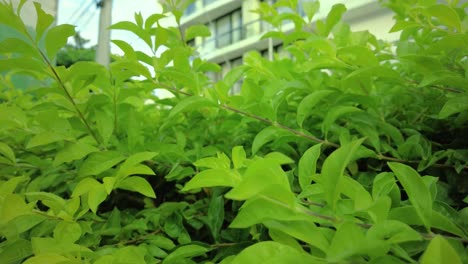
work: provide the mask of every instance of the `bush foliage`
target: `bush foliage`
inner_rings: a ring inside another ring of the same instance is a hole
[[[434,0],[389,0],[382,3],[394,11],[396,22],[391,31],[402,33],[394,44],[381,41],[367,31],[354,32],[340,20],[346,9],[342,4],[335,5],[324,19],[314,20],[319,2],[304,3],[305,18],[294,12],[278,14],[276,7],[283,6],[295,10],[296,1],[279,1],[273,6],[262,4],[257,12],[275,28],[263,37],[280,39],[291,56],[268,61],[255,51],[244,54],[244,65],[232,69],[221,81],[213,82],[207,76],[208,72],[219,71],[219,66],[197,57],[196,50],[186,44],[189,40],[210,34],[204,26],[191,26],[182,35],[177,27],[162,27],[159,22],[168,14],[155,14],[145,19],[137,13],[134,22],[119,22],[110,29],[131,31],[143,40],[153,52],[149,55],[136,50],[124,40],[112,41],[125,53],[107,68],[92,62],[78,62],[68,68],[52,65],[57,53],[75,33],[73,25],[51,26],[54,19],[35,4],[38,16],[36,30],[29,30],[18,16],[21,8],[4,1],[0,2],[0,25],[15,33],[0,40],[0,263],[115,263],[416,263],[468,263],[467,245],[468,241],[468,144],[466,137],[468,130],[468,46],[466,4],[454,0],[442,5]],[[164,9],[180,19],[182,1],[168,1]],[[22,77],[36,80],[34,88],[14,87],[13,79]],[[155,88],[169,90],[175,97],[161,100],[153,94]],[[230,95],[230,89],[237,81],[243,81],[240,94]],[[282,31],[283,21],[293,21],[294,31]]]

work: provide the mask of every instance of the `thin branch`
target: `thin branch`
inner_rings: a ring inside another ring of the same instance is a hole
[[[340,148],[340,145],[311,135],[306,134],[300,131],[279,123],[270,120],[260,116],[244,111],[233,107],[226,104],[218,104],[218,107],[241,115],[246,116],[270,125],[275,126],[292,133],[298,136],[309,140],[315,142],[319,143],[336,148]],[[420,161],[410,160],[405,160],[392,157],[380,154],[375,157],[380,160],[397,162],[401,163],[410,164],[419,164]],[[166,84],[154,81],[154,84],[159,88],[163,88],[174,92],[180,94],[187,96],[195,96],[190,93],[180,90]],[[444,164],[436,163],[431,165],[431,167],[450,168],[455,167],[450,165]],[[468,170],[468,166],[463,166],[464,170]]]
[[[33,45],[39,53],[44,61],[47,65],[53,74],[60,87],[61,87],[65,94],[67,98],[72,104],[75,110],[79,117],[85,125],[87,129],[91,135],[98,145],[102,145],[100,141],[81,111],[78,107],[76,103],[66,87],[63,81],[60,77],[52,64],[44,53],[37,45]],[[35,42],[29,33],[27,36],[32,43],[35,44]]]

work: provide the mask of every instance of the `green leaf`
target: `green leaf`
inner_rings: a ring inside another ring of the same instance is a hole
[[[320,7],[320,2],[318,1],[302,1],[303,10],[307,16],[307,17],[310,22],[313,18],[315,14],[319,11]]]
[[[293,237],[309,244],[317,248],[325,253],[329,246],[329,240],[325,236],[323,231],[319,228],[312,222],[310,220],[306,221],[302,220],[296,221],[286,221],[268,220],[263,222],[265,226],[271,229],[279,230]]]
[[[66,204],[66,201],[61,197],[53,193],[45,192],[28,192],[24,194],[27,195],[29,201],[35,201],[40,200],[43,204],[51,209],[56,214],[63,210]]]
[[[420,264],[431,264],[442,263],[461,264],[462,262],[460,258],[455,250],[446,239],[439,235],[437,235],[430,242],[420,260]]]
[[[132,176],[124,179],[117,184],[117,188],[136,192],[141,193],[141,194],[151,198],[156,198],[156,196],[152,187],[148,182],[147,180],[141,177],[137,176]]]
[[[6,244],[2,244],[2,251],[0,251],[0,263],[9,264],[19,263],[24,259],[32,255],[32,251],[31,242],[27,240],[23,239],[17,239],[19,240],[11,241],[7,241]]]
[[[447,26],[455,29],[459,32],[463,31],[462,30],[462,24],[459,16],[457,12],[453,9],[447,5],[443,4],[439,4],[428,7],[426,10],[431,16],[435,17],[442,23]]]
[[[327,16],[325,23],[317,21],[317,31],[320,35],[325,37],[329,35],[332,30],[335,26],[340,21],[342,16],[345,12],[347,10],[345,6],[342,4],[335,4],[330,11]]]
[[[102,152],[92,153],[83,163],[79,169],[78,174],[80,176],[96,175],[101,173],[111,168],[126,158],[120,153],[116,151],[104,151]]]
[[[338,118],[354,113],[358,112],[362,112],[363,111],[359,108],[351,106],[346,106],[338,105],[329,110],[324,119],[324,120],[322,124],[322,131],[323,131],[326,136],[331,126]]]
[[[430,192],[428,188],[424,183],[421,177],[415,170],[408,166],[403,164],[392,162],[387,163],[391,169],[395,174],[398,179],[405,190],[408,196],[411,203],[414,207],[418,216],[419,216],[425,227],[430,230],[431,226],[432,204],[432,198]]]
[[[122,172],[132,168],[136,165],[140,164],[141,162],[153,160],[152,159],[159,153],[155,152],[139,152],[137,153],[136,153],[127,158],[120,168],[119,171],[123,171]]]
[[[391,220],[386,220],[379,223],[374,224],[367,232],[367,237],[378,240],[383,240],[393,244],[397,244],[410,241],[419,241],[424,240],[420,233],[410,227],[406,224],[399,221]]]
[[[63,163],[67,163],[75,160],[79,160],[84,158],[85,157],[89,154],[94,152],[98,152],[100,150],[95,147],[83,142],[77,142],[73,143],[67,143],[65,147],[58,152],[53,163],[53,166],[58,166],[62,164]]]
[[[166,17],[166,15],[162,14],[156,14],[158,13],[150,15],[147,19],[146,19],[144,27],[146,31],[149,31],[153,26],[156,23],[160,20]],[[159,26],[156,28],[160,28]]]
[[[28,149],[40,146],[46,145],[60,141],[73,140],[70,136],[55,132],[51,131],[46,131],[48,132],[43,132],[33,136],[26,146],[27,150]]]
[[[184,99],[177,104],[171,111],[168,118],[170,119],[179,114],[186,111],[192,111],[205,107],[213,107],[217,105],[212,101],[206,98],[197,96],[192,96]]]
[[[129,59],[136,60],[137,58],[135,51],[132,46],[128,43],[124,41],[120,40],[112,40],[112,44],[113,43],[119,47],[124,53],[126,58]]]
[[[362,143],[365,139],[359,139],[361,140],[356,140],[348,144],[342,146],[336,150],[324,161],[320,178],[320,183],[322,183],[324,187],[324,190],[327,202],[332,208],[336,208],[336,203],[340,195],[340,188],[344,172],[348,164],[352,159],[355,153],[358,148]]]
[[[195,38],[196,37],[207,37],[211,36],[211,33],[208,27],[204,25],[200,24],[196,24],[198,25],[193,25],[188,27],[185,32],[185,41],[189,41]]]
[[[300,103],[297,108],[297,112],[296,119],[299,126],[302,127],[302,125],[305,119],[313,114],[313,109],[317,103],[334,92],[335,91],[329,90],[320,90],[315,92],[314,92],[305,97]]]
[[[226,169],[209,169],[201,172],[197,174],[188,182],[187,182],[182,191],[186,191],[194,189],[206,187],[225,186],[232,187],[236,186],[240,183],[241,179],[240,175],[230,170]]]
[[[150,81],[152,79],[152,75],[148,68],[137,61],[125,58],[114,61],[110,64],[110,68],[114,78],[116,79],[116,82],[121,82],[125,81],[131,77],[136,76],[143,76]]]
[[[43,254],[37,255],[30,258],[26,260],[23,264],[42,264],[46,263],[51,264],[71,264],[75,263],[77,264],[77,262],[70,259],[59,254],[51,253],[45,253]]]
[[[37,17],[36,28],[36,42],[40,40],[43,34],[47,28],[51,26],[54,20],[54,18],[52,15],[45,13],[41,6],[41,4],[37,2],[33,2],[36,10]]]
[[[89,190],[88,195],[88,205],[92,212],[96,214],[98,206],[108,197],[105,187],[101,184],[98,185]]]
[[[246,154],[244,149],[243,146],[235,146],[232,150],[232,162],[234,166],[235,169],[240,169],[238,168],[244,167],[244,164],[246,160]]]
[[[340,191],[346,196],[350,198],[354,203],[354,208],[356,211],[365,210],[369,208],[373,204],[373,200],[371,196],[367,191],[362,184],[350,177],[346,176],[341,178],[341,182]]]
[[[331,242],[330,247],[327,252],[327,260],[331,262],[338,262],[356,254],[360,253],[362,249],[366,245],[366,241],[363,229],[355,224],[350,222],[345,222],[337,227],[337,230]]]
[[[288,221],[303,220],[307,219],[306,216],[296,211],[293,205],[295,196],[291,193],[287,193],[281,190],[280,186],[274,184],[270,189],[270,194],[277,194],[277,197],[272,196],[268,197],[264,195],[250,199],[243,204],[239,212],[235,218],[231,223],[229,227],[232,228],[246,228],[263,222],[269,220],[275,220]]]
[[[444,119],[450,116],[451,115],[465,111],[468,109],[468,96],[464,95],[462,96],[458,96],[451,98],[445,103],[438,116],[440,119]]]
[[[49,59],[53,59],[61,48],[65,46],[69,37],[73,36],[76,34],[75,30],[75,26],[71,25],[63,24],[52,28],[47,32],[45,39],[45,45],[47,53]]]
[[[151,35],[146,31],[134,23],[127,21],[121,21],[119,22],[114,24],[109,27],[109,29],[125,30],[133,33],[139,37],[151,48],[152,48],[152,44]]]
[[[14,153],[12,149],[6,144],[2,142],[0,142],[0,154],[7,158],[13,164],[17,163],[16,162],[16,158]]]
[[[279,230],[269,228],[268,233],[272,240],[281,244],[289,246],[297,250],[302,251],[302,247],[298,242],[297,240],[285,233]]]
[[[208,208],[207,223],[210,229],[212,235],[216,242],[217,241],[218,241],[220,236],[220,232],[224,222],[225,209],[224,206],[224,199],[222,195],[218,195],[220,196],[213,196],[210,201],[209,207]]]
[[[256,154],[260,148],[269,142],[281,137],[287,134],[288,133],[278,127],[272,126],[270,126],[265,128],[256,135],[252,143],[252,154]]]
[[[277,186],[278,193],[284,193],[286,194],[290,192],[290,187],[288,178],[285,172],[282,170],[280,165],[271,160],[263,159],[258,159],[251,163],[242,177],[242,181],[238,184],[226,194],[227,198],[235,200],[245,200],[250,198],[273,185]]]
[[[423,225],[423,222],[417,213],[414,206],[402,206],[404,207],[399,207],[391,209],[388,218],[393,220],[397,220],[405,223],[409,225]],[[466,234],[449,218],[436,211],[433,210],[431,216],[430,222],[432,227],[438,229],[457,235],[462,237]]]
[[[298,169],[298,178],[299,184],[302,190],[304,190],[306,186],[310,185],[313,177],[315,176],[316,171],[317,161],[320,156],[322,144],[316,144],[307,150],[299,160]]]
[[[256,243],[240,252],[229,264],[243,264],[247,263],[264,264],[304,263],[315,264],[322,263],[326,263],[326,261],[316,258],[308,254],[303,251],[299,251],[291,247],[277,242],[269,241],[265,241]]]
[[[89,192],[92,189],[99,186],[101,184],[96,180],[94,179],[89,177],[89,178],[82,179],[75,187],[72,193],[71,197],[78,197]]]
[[[66,243],[74,243],[80,238],[82,234],[82,230],[79,224],[75,222],[60,221],[57,225],[53,231],[54,237],[57,241],[60,241]]]
[[[32,213],[32,207],[35,205],[27,204],[22,197],[16,194],[8,194],[3,197],[2,205],[0,208],[0,215],[2,216],[0,219],[0,226],[7,224],[10,220],[14,219],[19,216],[30,214]]]
[[[176,249],[172,252],[164,259],[162,263],[165,264],[179,263],[183,263],[184,259],[189,258],[191,258],[205,254],[205,253],[210,251],[210,249],[199,245],[191,244],[193,245],[187,245],[181,246]]]

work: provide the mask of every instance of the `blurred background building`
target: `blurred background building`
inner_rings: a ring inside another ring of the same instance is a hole
[[[220,64],[222,70],[215,79],[220,78],[233,67],[242,64],[242,56],[246,51],[255,50],[261,52],[264,57],[271,58],[273,52],[282,54],[283,50],[281,43],[269,41],[268,39],[260,40],[261,36],[272,28],[266,23],[260,20],[260,15],[251,11],[258,8],[262,0],[195,0],[186,10],[180,22],[183,29],[194,24],[206,24],[212,33],[211,37],[194,39],[190,44],[196,47],[201,56],[209,61]],[[387,33],[393,25],[392,14],[389,10],[384,8],[375,0],[320,0],[320,12],[314,16],[314,20],[325,18],[333,4],[342,3],[346,5],[347,11],[344,16],[344,21],[350,24],[352,31],[368,30],[379,38],[389,40],[396,40],[399,35]],[[305,16],[301,2],[310,0],[299,0],[298,12]],[[294,29],[292,23],[283,25],[283,30]],[[276,0],[263,0],[273,4]],[[283,10],[279,9],[278,12],[286,12],[291,10]]]

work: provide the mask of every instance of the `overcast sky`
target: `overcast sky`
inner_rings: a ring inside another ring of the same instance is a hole
[[[89,45],[91,46],[97,44],[99,17],[99,10],[96,6],[96,0],[59,0],[58,13],[57,17],[59,25],[65,23],[72,24],[77,26],[76,30],[79,31],[82,37],[90,40]],[[134,22],[134,16],[135,12],[141,12],[144,18],[146,18],[154,13],[160,13],[162,9],[156,0],[113,0],[112,21],[114,23],[125,20]],[[131,44],[137,50],[144,50],[142,42],[134,35],[126,31],[118,30],[113,30],[111,34],[111,39],[121,39]],[[121,54],[120,49],[112,44],[111,49],[112,53],[117,53]]]

